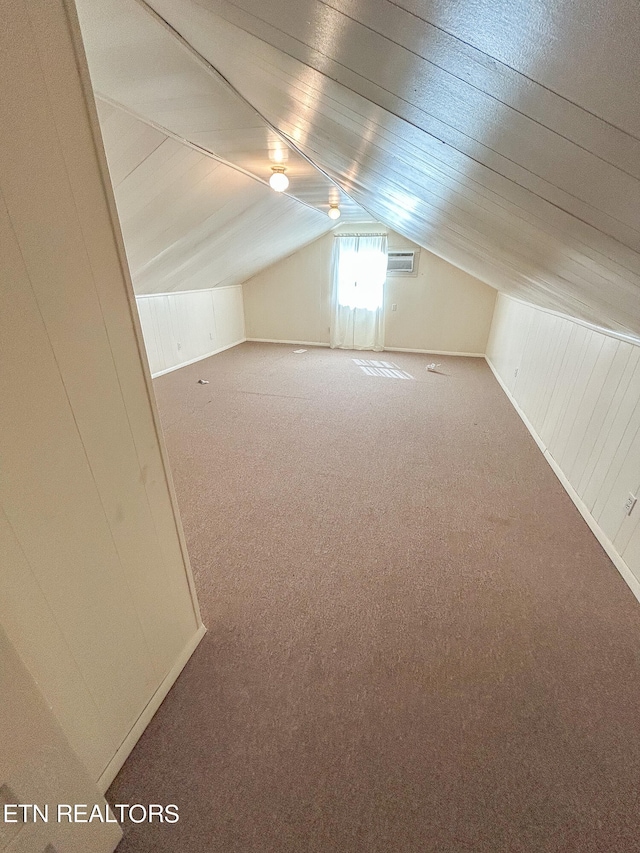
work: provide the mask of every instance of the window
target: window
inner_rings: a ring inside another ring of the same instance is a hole
[[[386,262],[386,253],[382,238],[374,236],[359,238],[341,238],[338,260],[338,304],[344,307],[374,311],[382,307]]]
[[[330,346],[348,349],[370,349],[378,351],[383,349],[384,328],[383,303],[387,264],[387,234],[337,235],[334,241],[332,302],[332,320],[330,330]]]

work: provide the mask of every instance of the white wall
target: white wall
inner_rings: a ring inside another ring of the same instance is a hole
[[[425,250],[420,248],[418,274],[414,277],[389,276],[385,290],[385,348],[457,353],[484,354],[497,291]],[[247,339],[277,340],[327,344],[329,339],[331,288],[331,258],[334,236],[329,234],[248,280],[243,286]],[[393,232],[389,232],[389,250],[419,249],[419,247]],[[362,226],[345,226],[342,230],[361,232]],[[367,227],[366,231],[388,230],[378,225]]]
[[[497,303],[487,352],[488,360],[532,429],[547,457],[590,524],[636,594],[640,593],[640,504],[628,517],[623,506],[630,492],[637,495],[640,489],[640,346],[500,294]]]
[[[239,286],[136,297],[151,373],[155,376],[229,348],[245,340],[244,317],[242,290]]]
[[[3,22],[0,32],[0,77],[4,94],[0,108],[0,541],[0,622],[90,775],[104,790],[203,633],[140,334],[138,321],[73,6],[58,0],[0,0]]]
[[[414,349],[441,352],[484,354],[486,348],[497,291],[424,249],[419,250],[418,275],[414,277],[388,276],[385,290],[385,347],[389,349]],[[389,238],[389,249],[394,252],[418,248],[414,243],[390,231]],[[391,311],[394,304],[398,305],[396,311]]]
[[[314,343],[329,343],[331,284],[331,251],[333,235],[325,235],[308,246],[261,272],[243,284],[245,323],[247,339],[295,341]]]
[[[64,853],[112,853],[123,834],[117,824],[98,822],[71,824],[65,821],[58,823],[55,810],[58,803],[87,804],[89,812],[96,804],[105,815],[106,802],[68,742],[34,682],[0,627],[0,719],[2,723],[2,736],[0,740],[0,803],[49,805],[49,822],[42,821],[21,823],[14,809],[9,813],[10,821],[4,821],[4,814],[0,812],[0,849],[6,853],[29,853],[49,850],[48,843]]]

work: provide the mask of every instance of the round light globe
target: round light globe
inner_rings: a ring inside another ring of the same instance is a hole
[[[328,213],[329,218],[333,220],[337,220],[341,216],[341,212],[337,206],[330,206]]]
[[[277,192],[282,192],[286,190],[289,184],[289,181],[286,175],[282,172],[278,171],[273,173],[269,179],[269,184],[272,189]]]

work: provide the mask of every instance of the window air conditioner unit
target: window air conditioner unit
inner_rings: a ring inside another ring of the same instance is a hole
[[[388,257],[387,273],[391,275],[414,275],[417,271],[417,251],[389,251]]]

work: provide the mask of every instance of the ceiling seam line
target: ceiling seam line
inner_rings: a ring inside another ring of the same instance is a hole
[[[163,145],[166,140],[162,140],[157,146],[144,157],[141,161],[131,168],[129,172],[125,175],[120,178],[117,185],[118,186],[125,181],[141,166]],[[116,185],[114,183],[114,190]]]

